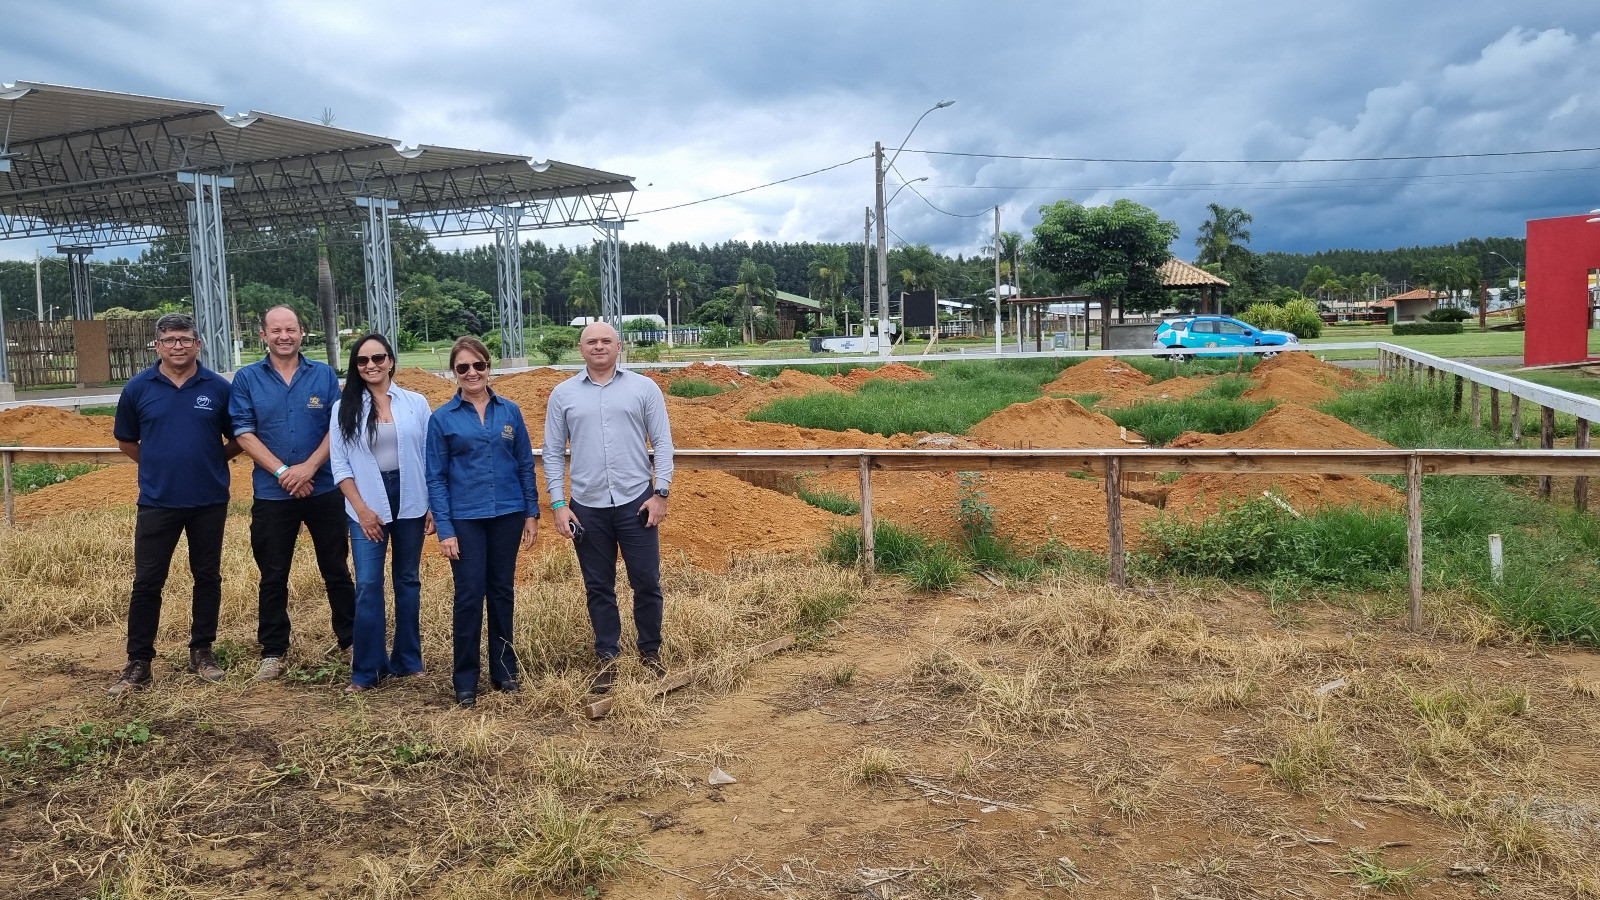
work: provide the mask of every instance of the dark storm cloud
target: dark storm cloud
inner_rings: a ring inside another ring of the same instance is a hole
[[[1165,164],[1043,162],[903,154],[891,179],[927,177],[917,188],[945,211],[971,213],[1000,204],[1007,229],[1030,227],[1040,205],[1066,197],[1092,204],[1129,196],[1181,224],[1180,255],[1193,256],[1193,233],[1212,201],[1252,212],[1257,248],[1309,250],[1333,246],[1389,246],[1521,232],[1524,219],[1597,206],[1590,166],[1600,166],[1600,155],[1411,162],[1224,165],[1170,161],[1438,154],[1600,145],[1600,8],[1555,2],[1430,4],[1234,2],[1024,3],[617,3],[594,5],[501,2],[329,4],[303,3],[27,4],[10,11],[0,42],[1,78],[39,80],[206,100],[308,118],[332,107],[341,126],[418,142],[524,152],[632,174],[641,186],[634,210],[673,205],[805,172],[869,152],[874,139],[893,147],[932,102],[958,101],[924,119],[909,147],[963,152],[1161,159]],[[627,228],[632,240],[859,240],[863,207],[873,199],[870,165],[857,165],[719,202],[644,217]],[[889,223],[904,240],[970,253],[982,246],[993,219],[942,216],[906,190],[891,208]],[[579,232],[559,232],[555,240],[587,241]]]

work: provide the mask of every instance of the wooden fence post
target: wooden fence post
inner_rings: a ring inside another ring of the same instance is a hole
[[[0,469],[3,469],[3,484],[5,521],[7,526],[15,526],[13,471],[13,461],[14,453],[10,451],[0,451]]]
[[[1523,437],[1520,402],[1520,396],[1513,394],[1511,400],[1510,416],[1513,435],[1513,445],[1518,448],[1523,447]]]
[[[1574,483],[1574,505],[1576,510],[1581,513],[1587,513],[1588,476],[1577,476]],[[1590,420],[1579,418],[1577,422],[1577,429],[1575,439],[1575,449],[1585,450],[1590,448]]]
[[[875,535],[872,506],[871,467],[871,458],[863,453],[858,461],[859,469],[860,510],[862,534],[863,579],[870,584],[875,576]]]
[[[1460,413],[1463,403],[1463,392],[1464,378],[1460,375],[1455,375],[1453,386],[1453,410],[1456,414]]]
[[[1422,622],[1422,524],[1421,501],[1422,469],[1419,455],[1413,455],[1408,458],[1407,471],[1407,521],[1409,608],[1409,626],[1412,631],[1420,630]]]
[[[1500,413],[1500,391],[1496,388],[1490,388],[1490,410],[1491,428],[1495,435],[1498,442],[1501,424]]]
[[[1470,389],[1470,400],[1471,422],[1474,431],[1482,428],[1482,410],[1480,384],[1474,380]]]
[[[1120,457],[1111,457],[1106,460],[1105,475],[1105,483],[1107,507],[1110,579],[1114,586],[1121,588],[1126,586],[1123,522],[1120,502],[1121,462]]]
[[[1540,406],[1540,413],[1541,430],[1540,445],[1541,449],[1552,449],[1554,438],[1554,417],[1555,411],[1552,407]],[[1551,495],[1553,479],[1551,475],[1541,475],[1539,481],[1539,487],[1538,494],[1541,499],[1549,499]]]
[[[1434,386],[1437,371],[1431,366],[1427,366],[1427,383],[1430,389]]]

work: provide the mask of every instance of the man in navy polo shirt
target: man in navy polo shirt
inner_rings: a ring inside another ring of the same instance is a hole
[[[167,314],[157,319],[155,345],[160,362],[130,379],[119,397],[113,431],[121,450],[138,464],[139,497],[134,542],[135,570],[130,601],[127,648],[128,664],[108,693],[115,697],[150,685],[163,591],[179,536],[187,533],[190,571],[193,577],[189,673],[215,683],[225,676],[212,653],[221,601],[220,563],[229,497],[228,460],[239,452],[229,420],[230,383],[199,364],[200,343],[193,318],[183,314]]]
[[[304,335],[297,313],[286,306],[267,310],[260,335],[269,352],[263,361],[242,368],[234,376],[230,408],[234,432],[243,451],[254,460],[251,546],[260,574],[258,636],[263,658],[252,684],[276,679],[283,674],[292,631],[288,610],[288,581],[296,542],[302,523],[309,534],[331,608],[332,625],[338,646],[348,662],[354,623],[354,586],[348,565],[348,535],[343,497],[334,483],[329,462],[330,409],[341,393],[337,375],[329,365],[307,359],[299,352]]]

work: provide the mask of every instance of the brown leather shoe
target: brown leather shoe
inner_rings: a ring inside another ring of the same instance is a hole
[[[118,680],[107,691],[108,696],[114,698],[136,691],[141,691],[149,687],[152,681],[151,662],[147,660],[130,660]]]
[[[225,673],[216,660],[214,652],[210,647],[203,649],[191,649],[189,663],[186,669],[187,674],[196,675],[209,682],[221,682],[225,677]]]

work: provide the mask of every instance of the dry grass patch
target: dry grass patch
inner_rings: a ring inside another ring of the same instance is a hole
[[[903,756],[899,751],[882,747],[865,747],[839,767],[838,773],[847,782],[858,785],[888,786],[909,770]]]
[[[1229,675],[1206,676],[1186,683],[1169,686],[1164,693],[1170,698],[1202,710],[1245,709],[1252,705],[1261,690],[1261,684],[1257,679],[1236,673]]]
[[[1054,733],[1088,724],[1088,718],[1062,680],[1067,672],[1051,662],[1035,660],[1020,670],[1012,672],[957,654],[946,648],[937,648],[913,658],[912,673],[915,681],[939,697],[950,698],[959,695],[972,703],[968,713],[968,732],[992,746],[1014,743],[1027,736]]]

